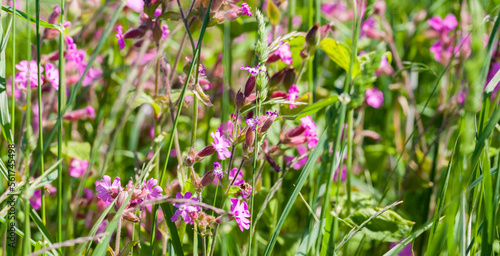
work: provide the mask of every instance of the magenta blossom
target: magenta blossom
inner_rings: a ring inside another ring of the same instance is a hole
[[[115,28],[117,31],[116,36],[118,44],[119,44],[120,50],[124,49],[125,45],[125,44],[123,36],[123,27],[120,25]]]
[[[257,126],[258,126],[259,122],[259,120],[260,120],[258,116],[254,117],[256,118],[247,118],[245,117],[246,122],[247,126],[251,128],[254,132],[255,131]]]
[[[232,204],[230,208],[232,216],[233,216],[241,231],[243,231],[249,229],[250,225],[250,221],[248,218],[251,216],[249,211],[248,210],[248,206],[246,202],[241,200],[241,204],[239,199],[235,198],[230,198]]]
[[[298,170],[302,168],[307,162],[308,158],[306,154],[308,153],[308,151],[306,147],[302,145],[298,145],[297,148],[297,149],[299,153],[299,158],[302,157],[300,160],[295,163],[292,167],[293,169]],[[286,156],[286,159],[287,165],[292,163],[292,160],[296,157]]]
[[[233,184],[233,186],[239,186],[246,182],[243,179],[243,171],[241,170],[239,174],[236,177],[236,175],[238,172],[238,168],[234,168],[230,171],[229,176],[229,181],[232,182],[235,180]]]
[[[51,83],[52,87],[58,90],[59,86],[59,72],[57,68],[51,63],[46,63],[45,66],[45,77],[47,81]]]
[[[33,195],[29,200],[31,205],[35,210],[39,210],[41,206],[41,190],[39,189],[40,190],[36,190]]]
[[[303,127],[305,128],[304,135],[307,139],[309,149],[315,148],[319,140],[317,137],[316,126],[315,122],[314,122],[310,116],[306,116],[306,117],[300,119]]]
[[[288,101],[295,102],[295,101],[299,96],[299,92],[298,87],[294,84],[292,84],[292,85],[289,89],[287,98],[286,98]],[[296,108],[297,106],[293,104],[289,104],[289,108],[292,109]]]
[[[243,3],[241,6],[241,12],[243,15],[252,16],[251,10],[248,4],[247,3]]]
[[[232,138],[232,132],[233,126],[231,121],[227,121],[227,122],[220,123],[222,124],[218,127],[217,131],[221,134],[226,138]]]
[[[89,165],[89,162],[85,160],[81,160],[76,158],[72,158],[69,165],[69,175],[72,177],[81,177],[85,172]]]
[[[178,208],[174,214],[171,219],[172,222],[178,221],[179,215],[186,224],[194,224],[194,220],[191,218],[190,214],[201,210],[199,206],[192,206],[187,203],[173,203],[174,206]],[[182,196],[180,192],[176,193],[176,198],[179,199],[190,199],[193,201],[198,202],[198,198],[191,198],[192,194],[191,192],[186,192],[184,196]]]
[[[456,17],[452,14],[448,14],[443,20],[440,16],[435,16],[427,21],[428,24],[436,31],[443,33],[447,33],[452,30],[456,28],[458,24]]]
[[[170,32],[169,28],[168,30],[168,25],[162,25],[161,30],[162,30],[162,34],[161,39],[162,40],[166,39]]]
[[[158,182],[156,179],[152,178],[151,177],[144,185],[144,190],[147,191],[147,195],[145,198],[149,200],[150,199],[156,198],[161,196],[162,194],[163,189],[159,186],[156,186]]]
[[[219,131],[214,132],[210,133],[214,140],[211,144],[215,147],[217,152],[218,152],[218,156],[220,160],[225,160],[225,159],[230,157],[231,153],[227,148],[231,146],[231,142],[227,139],[224,138]]]
[[[143,0],[127,0],[127,2],[126,7],[127,7],[139,13],[143,12],[144,2]]]
[[[218,180],[223,179],[224,175],[224,172],[223,172],[221,164],[218,162],[214,162],[213,166],[214,168],[214,175],[217,179]]]
[[[20,89],[24,89],[23,90],[27,89],[28,79],[30,83],[30,87],[33,88],[38,86],[38,76],[37,78],[38,67],[36,61],[32,60],[28,63],[28,61],[24,60],[19,63],[19,64],[15,65],[16,69],[17,69],[21,72],[16,73],[15,78],[16,83],[19,85]],[[42,73],[43,71],[43,67],[40,67],[40,71],[38,72]],[[40,75],[40,79],[42,80],[44,79],[42,75]],[[29,78],[28,77],[28,73],[30,73]]]
[[[281,41],[280,46],[274,53],[274,55],[278,55],[282,62],[288,65],[291,65],[293,60],[292,57],[292,53],[290,49],[290,45],[287,43],[282,42]]]
[[[122,189],[121,184],[120,178],[118,177],[115,178],[112,184],[111,185],[111,180],[110,176],[106,175],[104,175],[102,180],[97,182],[96,181],[96,185],[97,197],[101,199],[106,202],[112,202],[114,197],[120,193]]]
[[[260,69],[260,65],[257,65],[257,66],[253,68],[249,66],[244,65],[239,69],[244,70],[245,70],[249,72],[250,74],[255,76],[256,75],[261,72],[264,72]]]
[[[384,97],[383,93],[375,87],[371,88],[368,88],[366,91],[365,95],[367,104],[374,108],[379,108],[383,105]]]

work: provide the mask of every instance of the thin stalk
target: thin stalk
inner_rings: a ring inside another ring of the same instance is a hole
[[[30,198],[29,189],[25,189],[26,200],[24,200],[24,229],[23,250],[23,254],[26,255],[31,252],[30,235],[30,219],[29,214],[31,206],[28,199]],[[30,137],[31,131],[31,79],[27,79],[26,114],[26,136]],[[27,21],[27,38],[28,44],[27,51],[28,73],[28,77],[31,77],[31,24]],[[30,177],[29,153],[29,147],[26,147],[25,156],[25,182],[28,182]],[[29,6],[30,8],[29,0],[26,0],[26,13],[29,13]]]
[[[40,166],[40,172],[43,176],[44,170],[43,145],[43,129],[42,116],[43,118],[42,111],[42,87],[41,78],[40,49],[41,51],[40,44],[41,43],[40,36],[40,0],[36,0],[36,32],[37,66],[38,96],[38,132],[39,136],[38,138],[41,155]],[[45,226],[46,224],[45,202],[44,193],[44,189],[41,189],[41,201],[42,221]]]
[[[351,211],[351,177],[353,165],[352,165],[353,143],[353,110],[349,110],[348,115],[348,125],[347,140],[348,138],[347,145],[347,149],[346,170],[346,180],[347,200],[347,216],[349,216]],[[341,174],[339,171],[338,178],[340,181],[341,179]]]
[[[195,61],[192,61],[187,76],[179,101],[179,105],[172,128],[172,132],[169,139],[167,148],[167,152],[164,166],[163,170],[160,175],[160,180],[159,184],[161,187],[165,187],[165,175],[168,162],[169,158],[169,153],[172,147],[174,138],[174,134],[177,128],[178,123],[181,110],[183,105],[186,92],[189,81],[195,65]],[[213,0],[210,0],[204,19],[197,46],[193,55],[196,56],[200,53],[201,45],[207,27],[210,10]],[[158,206],[156,204],[153,211],[154,212],[152,222],[151,241],[151,245],[153,245],[155,241],[156,233],[156,225]]]
[[[15,74],[16,52],[16,32],[15,34],[16,26],[16,15],[12,15],[12,28],[11,32],[12,42],[12,78],[11,91],[12,95],[11,104],[11,114],[12,120],[11,125],[11,129],[14,134],[15,130],[15,79]],[[16,2],[17,1],[13,0],[13,9],[16,10]]]
[[[292,32],[293,28],[293,24],[292,23],[293,17],[295,14],[296,0],[289,0],[288,9],[288,33]]]
[[[62,111],[63,107],[65,86],[65,72],[64,65],[65,67],[64,50],[64,37],[63,33],[60,33],[59,38],[59,78],[58,101],[58,118],[62,120]],[[62,164],[59,164],[58,169],[57,192],[57,237],[56,239],[58,243],[63,241],[62,231],[63,207],[63,179]],[[58,160],[62,159],[62,152],[63,130],[63,125],[61,121],[57,127],[58,131],[58,139],[57,158]],[[64,23],[64,8],[65,0],[61,0],[60,6],[61,10],[59,22],[62,24]]]
[[[120,217],[118,221],[118,226],[117,228],[115,240],[116,240],[115,245],[115,255],[119,255],[120,251],[120,240],[121,236],[122,222],[122,217]]]

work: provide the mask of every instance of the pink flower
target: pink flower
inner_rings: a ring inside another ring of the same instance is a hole
[[[366,91],[365,95],[367,104],[374,108],[379,108],[383,105],[384,97],[383,93],[379,90],[377,88],[373,87],[374,88],[368,88]]]
[[[243,171],[241,170],[237,177],[236,174],[238,172],[238,168],[234,168],[230,171],[229,175],[229,179],[230,183],[234,180],[233,186],[239,186],[246,182],[243,179]]]
[[[293,60],[292,57],[292,53],[290,49],[290,45],[287,43],[281,42],[280,44],[281,46],[275,50],[274,55],[279,57],[283,63],[288,64],[286,65],[291,65]]]
[[[162,40],[166,39],[170,32],[169,28],[168,30],[168,25],[162,25],[161,30],[162,30],[162,34],[161,39]]]
[[[439,32],[446,33],[454,29],[458,26],[458,23],[456,17],[452,14],[448,14],[443,20],[440,16],[435,16],[427,21],[428,24],[435,30]]]
[[[192,206],[187,203],[173,203],[174,206],[178,208],[174,214],[171,219],[172,222],[178,221],[179,215],[186,224],[194,224],[194,220],[191,218],[190,213],[193,213],[201,210],[199,206]],[[198,202],[198,198],[191,198],[192,194],[191,192],[186,192],[184,196],[182,196],[180,192],[176,193],[176,198],[179,199],[190,199],[193,201]]]
[[[87,114],[89,118],[94,119],[95,117],[95,111],[93,107],[91,106],[87,106],[86,109],[86,114]]]
[[[110,176],[106,175],[104,175],[102,180],[97,182],[96,181],[96,185],[97,197],[101,199],[106,202],[112,202],[122,189],[121,184],[119,176],[115,178],[112,184],[111,185],[111,180]]]
[[[246,202],[241,200],[241,204],[239,199],[235,198],[230,198],[232,204],[230,208],[232,214],[241,231],[243,231],[249,229],[250,225],[250,221],[248,218],[250,217],[250,213],[248,210],[248,206]]]
[[[244,65],[239,69],[244,70],[245,70],[249,72],[250,74],[255,76],[256,75],[261,72],[264,72],[260,69],[260,65],[258,65],[254,68],[253,68],[249,66]]]
[[[39,189],[40,190],[36,190],[33,195],[29,200],[31,205],[35,210],[39,210],[41,206],[41,190]]]
[[[57,90],[58,90],[59,86],[59,72],[57,68],[51,63],[46,63],[45,66],[45,76],[46,80],[50,82],[53,87]]]
[[[121,51],[125,46],[125,44],[123,36],[123,27],[120,25],[115,28],[117,30],[117,34],[116,35],[117,41],[119,45]]]
[[[307,162],[308,158],[307,156],[306,156],[302,158],[292,166],[293,169],[298,170],[302,168]],[[308,151],[306,147],[298,144],[297,149],[299,153],[299,157],[300,157],[308,153]],[[294,158],[295,157],[287,157],[287,164],[290,164]]]
[[[144,191],[145,189],[148,193],[146,197],[145,198],[149,200],[150,199],[156,198],[161,196],[162,194],[163,189],[159,186],[156,186],[158,182],[156,179],[152,178],[151,177],[144,185]]]
[[[340,22],[344,22],[352,18],[353,14],[352,11],[348,11],[348,6],[346,3],[342,3],[336,2],[338,3],[330,4],[322,4],[321,6],[321,10],[328,15],[334,17],[340,21]]]
[[[375,71],[375,75],[377,76],[388,75],[392,75],[394,71],[391,65],[390,65],[386,56],[384,56],[381,61],[380,64],[379,68]]]
[[[221,164],[218,162],[214,162],[213,166],[214,168],[214,175],[217,179],[218,180],[223,179],[224,175],[224,172],[223,172]]]
[[[249,5],[247,3],[243,3],[241,6],[241,12],[243,15],[252,16],[252,15]]]
[[[126,7],[127,7],[139,13],[143,12],[144,2],[143,0],[127,0],[127,2]]]
[[[89,162],[85,160],[81,160],[76,158],[72,158],[69,165],[69,175],[72,177],[78,177],[82,176],[85,172],[89,165]]]
[[[218,152],[218,156],[220,160],[225,160],[225,159],[230,157],[231,153],[227,148],[231,146],[231,142],[227,139],[223,138],[220,132],[216,130],[215,134],[214,132],[210,133],[214,140],[211,144],[215,147],[217,152]]]
[[[310,116],[306,116],[306,117],[300,119],[303,127],[305,128],[304,135],[307,139],[309,149],[315,148],[319,140],[317,137],[316,126],[315,122],[312,120]]]
[[[30,87],[33,88],[38,86],[38,79],[37,75],[38,69],[36,61],[32,60],[28,63],[28,61],[24,60],[19,63],[19,64],[15,65],[16,69],[17,69],[21,72],[16,73],[15,78],[16,83],[19,85],[20,89],[24,89],[23,90],[27,89],[27,84],[29,79],[30,85]],[[40,67],[40,71],[38,72],[42,73],[43,71],[43,67]],[[40,75],[40,80],[44,79],[42,75]],[[28,79],[28,72],[30,73]]]
[[[299,97],[298,93],[299,93],[298,87],[294,84],[292,84],[292,85],[289,89],[287,98],[286,98],[288,101],[295,102],[295,100]],[[296,108],[297,106],[293,104],[289,104],[289,108],[292,109]]]
[[[232,138],[232,132],[233,126],[231,121],[229,119],[229,121],[221,123],[222,124],[218,127],[217,131],[221,134],[226,138]]]
[[[248,127],[249,127],[254,131],[255,131],[257,126],[258,126],[259,122],[259,117],[251,118],[247,118],[245,117],[246,122]]]

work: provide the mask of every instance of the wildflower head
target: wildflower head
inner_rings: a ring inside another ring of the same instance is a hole
[[[219,131],[214,132],[216,133],[212,132],[211,135],[214,140],[215,141],[211,143],[215,148],[218,154],[219,159],[222,160],[226,160],[224,159],[231,157],[231,152],[227,148],[231,146],[231,142],[227,139],[224,138]]]
[[[233,217],[240,228],[241,232],[250,228],[250,220],[248,219],[250,216],[250,212],[248,211],[248,207],[247,203],[236,198],[232,198],[230,199],[231,203],[231,208],[230,206],[231,213],[231,217]]]
[[[194,224],[194,220],[191,217],[193,213],[200,211],[200,207],[198,206],[193,206],[188,204],[190,203],[173,203],[173,204],[177,209],[173,216],[172,215],[171,221],[173,222],[177,221],[180,217],[187,224]],[[192,197],[192,193],[190,192],[186,192],[184,196],[180,193],[176,193],[176,199],[189,199],[195,202],[198,202],[198,199],[194,198],[190,198]]]
[[[96,182],[96,185],[97,197],[101,199],[105,202],[112,202],[118,195],[121,191],[122,190],[120,178],[116,177],[113,182],[114,183],[111,183],[111,179],[109,175],[104,175],[102,180]]]
[[[241,6],[241,9],[240,10],[243,15],[252,16],[252,15],[249,5],[247,3],[243,3]]]
[[[123,27],[120,25],[115,28],[117,32],[115,36],[116,36],[118,44],[119,44],[120,50],[124,49],[125,45],[123,34]]]
[[[89,162],[85,160],[81,160],[76,158],[72,158],[69,165],[69,175],[72,177],[78,177],[82,176],[85,172],[89,165]]]
[[[377,88],[373,87],[374,88],[368,88],[366,91],[365,95],[366,99],[366,103],[370,106],[374,108],[380,108],[383,104],[384,98],[383,93],[379,90]]]
[[[295,101],[298,97],[299,92],[298,88],[295,84],[291,84],[293,85],[289,88],[287,99],[287,100],[291,102],[295,102]],[[289,104],[289,108],[292,109],[297,107],[297,106],[293,104]]]
[[[241,68],[241,70],[245,70],[249,72],[250,74],[254,76],[261,72],[264,72],[260,69],[260,65],[255,66],[257,67],[252,67],[244,65]]]

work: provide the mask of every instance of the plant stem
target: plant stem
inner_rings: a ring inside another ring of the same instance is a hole
[[[60,32],[59,39],[59,78],[58,101],[58,118],[62,120],[62,113],[64,98],[64,92],[66,88],[65,83],[65,72],[64,65],[65,67],[64,50],[64,34]],[[63,242],[62,229],[62,222],[63,214],[62,216],[63,200],[63,179],[62,164],[59,164],[58,169],[57,192],[57,242]],[[57,127],[58,131],[58,138],[57,159],[60,160],[62,156],[63,125],[61,121]],[[64,8],[65,0],[61,0],[61,12],[59,21],[60,25],[64,23]]]
[[[117,231],[116,232],[115,251],[115,255],[119,255],[120,251],[120,240],[121,236],[122,222],[122,217],[120,217],[118,221]]]

